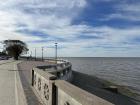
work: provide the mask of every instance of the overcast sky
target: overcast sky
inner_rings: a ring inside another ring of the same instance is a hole
[[[41,54],[41,47],[45,47],[44,54],[45,52],[45,56],[54,56],[54,43],[57,42],[59,47],[58,52],[59,56],[80,56],[107,57],[122,57],[131,56],[140,57],[140,0],[1,0],[0,7],[0,40],[11,39],[17,39],[25,41],[28,45],[33,54],[35,46],[37,49],[37,55],[40,56]]]

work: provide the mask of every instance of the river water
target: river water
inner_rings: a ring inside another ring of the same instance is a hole
[[[91,75],[96,76],[100,78],[108,80],[118,84],[121,85],[127,86],[131,88],[132,89],[136,90],[136,92],[140,94],[140,58],[99,58],[89,57],[91,58],[85,57],[73,57],[75,58],[70,57],[68,58],[62,58],[69,60],[71,63],[72,61],[73,69],[73,70],[84,73]]]

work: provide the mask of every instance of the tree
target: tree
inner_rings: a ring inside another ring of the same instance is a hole
[[[0,56],[6,56],[8,55],[4,52],[0,52]]]
[[[2,43],[4,44],[4,49],[7,54],[13,57],[14,57],[15,60],[19,60],[18,59],[21,54],[23,54],[27,53],[28,49],[26,43],[22,42],[24,41],[16,40],[6,40]]]

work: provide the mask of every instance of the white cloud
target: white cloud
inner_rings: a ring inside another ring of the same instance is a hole
[[[1,0],[0,9],[0,40],[11,39],[17,39],[25,41],[36,41],[44,39],[40,36],[41,37],[37,37],[33,35],[31,36],[27,34],[27,35],[23,33],[18,33],[17,30],[27,29],[29,30],[42,31],[51,36],[59,36],[69,35],[71,34],[66,32],[69,31],[73,32],[72,31],[73,27],[71,27],[71,23],[74,18],[83,10],[86,5],[86,1],[84,0],[50,0],[23,0],[25,1],[19,0]],[[47,43],[36,44],[30,44],[29,42],[29,47],[32,46],[31,49],[35,47],[45,46]],[[23,24],[26,26],[18,26],[21,25]],[[51,42],[47,44],[48,45],[50,45]],[[75,33],[74,31],[73,35]]]
[[[25,1],[17,0],[8,0],[6,1],[1,3],[0,6],[0,27],[1,31],[7,31],[12,32],[19,28],[15,25],[22,23],[20,24],[25,24],[27,25],[29,29],[33,29],[38,30],[55,28],[59,27],[63,27],[70,24],[73,17],[72,15],[70,18],[70,16],[72,12],[76,14],[73,15],[77,15],[77,12],[79,12],[81,7],[82,9],[86,4],[87,3],[83,0],[78,0],[80,1],[74,0],[70,0],[72,1],[66,0],[51,0],[53,1],[47,0],[23,0]],[[44,9],[45,14],[40,14]],[[3,35],[2,33],[1,36],[5,37],[4,33]],[[34,13],[27,13],[29,12],[33,11],[32,12]],[[38,11],[38,12],[36,15],[36,11]],[[64,14],[61,16],[59,15]],[[76,12],[73,12],[74,11]]]
[[[28,36],[24,34],[20,34],[12,32],[0,31],[0,41],[7,40],[8,39],[19,40],[28,41],[41,40],[41,38],[40,37],[32,36]]]
[[[132,40],[140,37],[139,32],[140,34],[140,27],[134,27],[130,29],[131,28],[122,29],[109,27],[105,26],[101,27],[91,27],[83,25],[82,27],[82,25],[78,27],[74,26],[74,28],[69,30],[68,28],[67,31],[67,35],[63,34],[63,31],[62,34],[64,35],[60,36],[66,39],[64,40],[69,40],[71,41],[63,42],[64,41],[59,42],[58,46],[61,47],[64,47],[61,49],[60,47],[59,51],[59,56],[114,56],[112,55],[120,56],[118,55],[122,56],[124,52],[124,56],[132,56],[132,50],[135,52],[140,52],[138,49],[140,48],[140,44]],[[87,29],[88,33],[89,31],[91,36],[99,35],[99,32],[102,37],[100,40],[100,38],[98,39],[80,39],[76,38],[78,33],[78,35],[79,35],[86,31]],[[48,46],[54,46],[54,42],[56,41],[52,41],[47,43],[43,42],[40,44],[36,43],[31,47],[35,48],[36,46],[39,50],[41,47],[42,46],[46,46],[46,50]],[[46,56],[53,56],[54,54],[54,49],[49,49],[48,47],[47,53],[48,55]],[[71,33],[75,33],[73,34],[71,36]],[[131,52],[131,54],[129,55],[129,52]],[[121,53],[122,51],[122,55],[120,55]],[[33,49],[31,50],[35,51]],[[77,31],[76,29],[77,27]]]
[[[124,11],[129,12],[140,12],[140,6],[139,8],[140,3],[134,2],[136,3],[127,4],[129,3],[121,4],[120,4],[115,7],[117,10],[123,11],[126,12]]]
[[[119,4],[115,6],[114,7],[114,8],[116,12],[109,15],[102,19],[100,20],[106,20],[117,19],[121,19],[133,21],[140,21],[140,13],[139,15],[140,11],[140,3],[135,2],[137,3],[130,3],[132,4],[128,3],[124,2],[126,3]]]
[[[14,31],[18,29],[21,29],[21,27],[20,27],[15,26],[19,24],[24,24],[26,25],[28,29],[35,30],[44,30],[49,34],[51,34],[47,32],[55,31],[55,29],[57,34],[57,29],[59,33],[59,28],[69,27],[74,17],[76,17],[80,12],[86,5],[86,1],[84,0],[51,0],[53,1],[47,0],[23,0],[25,1],[17,0],[8,0],[4,2],[3,1],[0,5],[0,28],[3,29],[5,30],[3,31]],[[53,32],[52,33],[53,35]]]
[[[41,55],[40,51],[42,46],[51,46],[53,45],[55,41],[55,37],[62,38],[69,41],[65,42],[63,41],[59,42],[59,46],[65,47],[59,50],[62,52],[60,55],[71,56],[85,56],[83,55],[95,56],[103,54],[103,55],[107,54],[102,46],[103,45],[108,45],[115,48],[115,47],[119,49],[119,46],[126,47],[135,48],[140,46],[136,45],[124,44],[122,43],[127,41],[139,36],[140,30],[139,32],[140,27],[129,28],[123,29],[119,29],[105,26],[95,27],[87,25],[81,24],[77,25],[73,25],[72,22],[82,11],[87,5],[87,1],[85,0],[31,0],[1,0],[4,2],[1,2],[0,7],[0,38],[1,40],[10,39],[19,39],[25,41],[33,41],[46,40],[51,39],[52,41],[45,42],[39,43],[29,43],[30,48],[33,52],[35,47],[39,49],[38,51],[39,55]],[[23,30],[21,29],[25,29],[38,31],[43,32],[47,35],[50,35],[46,39],[40,36],[30,35],[24,33],[20,33],[16,31],[19,30]],[[115,17],[132,19],[131,14],[124,16],[121,14],[113,14],[107,17],[110,19],[115,18]],[[131,11],[130,7],[126,6],[125,10],[122,7],[116,8],[119,11],[125,11],[138,12],[138,7],[136,7],[132,6],[133,10],[133,11]],[[79,38],[77,37],[81,35],[86,35],[93,36],[93,38],[88,38],[88,40],[83,38]],[[53,55],[54,49],[49,49],[48,48],[47,53],[49,56]],[[87,52],[86,47],[94,47],[89,50]],[[134,15],[133,20],[136,20],[137,17]],[[97,36],[101,36],[101,38],[97,39],[96,38]],[[102,47],[96,48],[98,47],[95,47],[100,45]],[[110,0],[101,0],[104,1],[112,1]],[[96,51],[95,55],[92,51]],[[26,26],[22,26],[23,23]],[[94,38],[95,35],[95,40]]]

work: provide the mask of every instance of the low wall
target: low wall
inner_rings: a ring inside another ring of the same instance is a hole
[[[57,104],[55,105],[113,105],[113,104],[101,98],[87,92],[86,91],[79,88],[63,80],[56,80],[55,83],[57,95],[56,94]]]
[[[44,104],[45,105],[53,105],[53,99],[52,101],[53,95],[53,89],[54,81],[56,78],[57,77],[49,73],[47,73],[41,70],[36,68],[35,70],[35,67],[32,71],[32,85],[35,89],[37,93],[38,93]]]
[[[72,73],[72,66],[70,62],[65,62],[61,60],[62,61],[57,61],[57,64],[45,66],[39,66],[35,69],[37,69],[37,68],[47,72],[56,76],[58,78],[56,79],[65,80],[71,82],[73,77],[71,76],[73,76]],[[53,61],[52,59],[51,61]]]
[[[59,67],[55,70],[53,71],[48,71],[48,72],[42,69],[37,68],[33,68],[32,73],[32,85],[33,87],[36,91],[42,100],[44,104],[45,105],[113,105],[113,104],[95,95],[89,93],[84,90],[81,89],[73,85],[69,82],[67,81],[71,81],[72,77],[72,73],[71,66],[70,67],[67,63],[67,67],[65,64],[66,67],[62,67],[65,69],[58,69]],[[61,64],[60,66],[62,66]]]
[[[28,105],[27,102],[26,98],[23,87],[21,81],[20,76],[18,70],[17,64],[21,62],[19,61],[20,62],[15,62],[14,68],[15,70],[16,86],[15,88],[17,89],[17,97],[18,95],[17,100],[17,104],[20,105]]]

